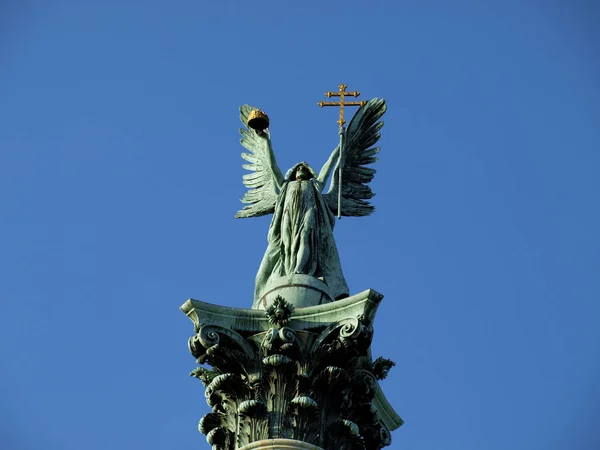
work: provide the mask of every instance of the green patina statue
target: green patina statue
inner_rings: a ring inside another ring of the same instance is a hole
[[[254,173],[244,175],[243,180],[248,190],[242,200],[247,205],[237,213],[236,218],[254,217],[274,213],[268,233],[268,246],[256,277],[253,309],[267,305],[266,295],[280,284],[297,285],[299,281],[289,277],[299,277],[314,290],[312,283],[322,284],[326,302],[348,297],[349,293],[348,286],[344,277],[333,233],[336,216],[363,216],[371,214],[375,208],[367,202],[374,194],[368,184],[374,176],[375,169],[364,166],[375,162],[379,148],[373,146],[378,141],[383,123],[380,119],[386,110],[385,100],[374,99],[364,103],[351,120],[346,131],[340,118],[340,143],[333,151],[319,173],[304,162],[297,163],[284,176],[277,165],[268,128],[268,118],[262,111],[248,105],[240,107],[240,120],[244,126],[241,130],[241,144],[251,153],[242,153],[242,157],[250,163],[242,166]],[[326,184],[332,173],[329,189],[325,191]]]

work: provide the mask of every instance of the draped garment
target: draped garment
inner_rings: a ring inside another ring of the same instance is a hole
[[[335,216],[323,199],[318,181],[314,178],[307,180],[285,180],[276,203],[273,217],[268,231],[268,246],[256,277],[255,297],[253,302],[258,302],[263,293],[265,287],[272,279],[294,274],[305,274],[321,279],[329,288],[335,299],[341,298],[349,295],[348,287],[342,272],[340,260],[333,234]]]

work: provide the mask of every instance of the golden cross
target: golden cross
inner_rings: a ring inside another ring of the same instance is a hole
[[[345,95],[346,96],[358,97],[360,94],[358,91],[346,92],[347,85],[343,84],[338,86],[339,88],[339,92],[333,92],[329,91],[324,94],[328,98],[335,96],[340,97],[340,102],[329,102],[321,101],[317,104],[321,107],[328,106],[340,106],[340,117],[337,122],[341,128],[346,122],[344,119],[344,106],[362,106],[366,104],[366,101],[344,102]]]

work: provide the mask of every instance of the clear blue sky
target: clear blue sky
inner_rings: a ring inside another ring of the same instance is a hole
[[[189,297],[224,305],[250,308],[256,271],[265,248],[269,218],[234,220],[242,193],[238,106],[250,102],[268,111],[277,159],[284,170],[301,160],[320,167],[337,141],[336,110],[316,107],[324,92],[343,82],[366,98],[383,96],[389,103],[374,183],[376,213],[368,218],[342,218],[335,230],[345,275],[354,294],[370,287],[385,295],[376,323],[373,353],[398,362],[382,385],[390,401],[407,423],[393,434],[392,450],[600,449],[600,200],[600,7],[592,1],[304,1],[38,1],[7,1],[0,8],[0,447],[4,450],[153,450],[210,448],[195,427],[207,410],[201,384],[187,375],[195,363],[186,346],[193,326],[178,308]]]

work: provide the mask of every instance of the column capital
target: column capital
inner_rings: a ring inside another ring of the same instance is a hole
[[[224,307],[190,299],[181,308],[193,322],[195,333],[189,340],[189,349],[199,365],[191,374],[204,384],[206,400],[212,411],[200,419],[199,428],[214,450],[287,449],[297,448],[319,450],[377,450],[391,443],[390,431],[400,426],[403,422],[386,400],[379,384],[394,363],[381,357],[373,361],[370,350],[375,314],[383,296],[371,289],[346,299],[317,306],[295,308],[279,295],[264,311]]]

